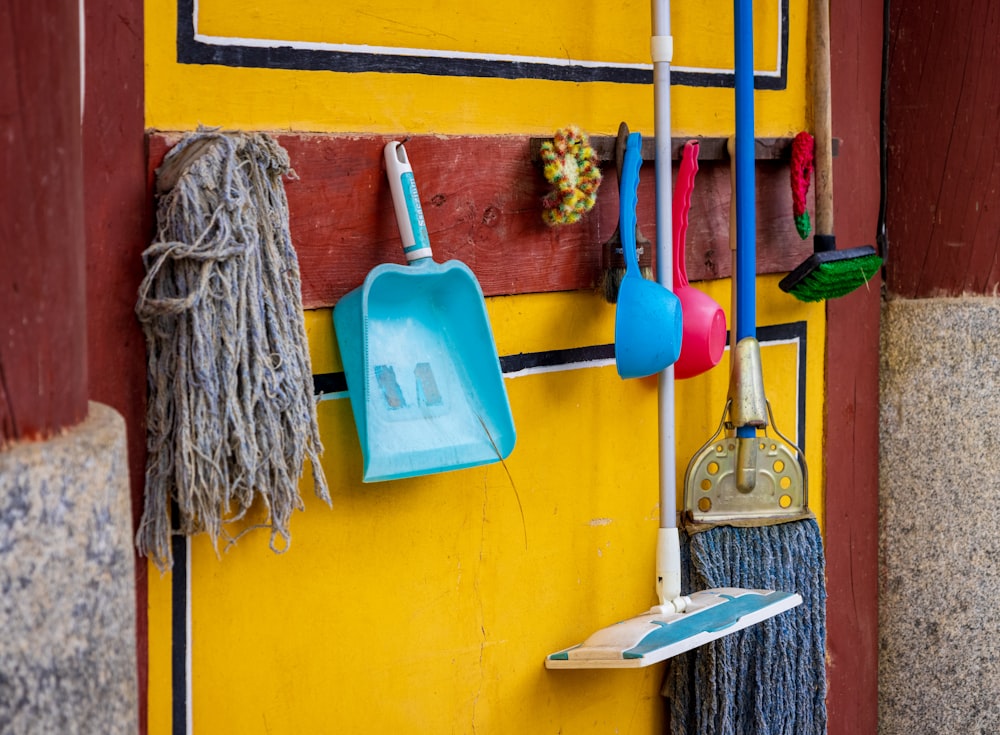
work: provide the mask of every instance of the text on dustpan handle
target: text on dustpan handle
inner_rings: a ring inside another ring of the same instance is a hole
[[[404,147],[400,142],[392,141],[384,147],[384,156],[394,209],[405,255],[408,263],[432,256],[428,233],[415,181],[414,174]]]

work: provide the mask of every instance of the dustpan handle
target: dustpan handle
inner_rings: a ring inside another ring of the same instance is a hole
[[[390,186],[395,214],[401,237],[404,253],[408,263],[432,257],[432,253],[427,229],[415,181],[415,177],[403,144],[392,140],[383,148],[387,175]]]

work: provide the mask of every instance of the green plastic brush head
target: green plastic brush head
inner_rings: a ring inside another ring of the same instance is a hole
[[[813,302],[837,298],[848,294],[870,281],[882,266],[882,259],[871,245],[842,250],[831,250],[815,253],[779,282],[779,288],[805,302]]]

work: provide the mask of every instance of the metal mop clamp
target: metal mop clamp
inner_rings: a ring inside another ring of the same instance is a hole
[[[754,521],[754,526],[771,517],[777,522],[786,522],[797,516],[809,517],[805,459],[800,449],[777,429],[770,404],[764,392],[759,341],[747,336],[736,344],[728,397],[722,419],[716,431],[690,460],[685,477],[685,507],[691,521],[717,524],[723,522],[738,526],[740,521]],[[769,419],[779,439],[769,436],[767,430]]]
[[[744,150],[744,189],[740,189],[736,137],[730,137],[729,144],[731,184],[733,195],[730,217],[730,242],[733,254],[733,310],[737,341],[731,352],[731,369],[729,390],[721,421],[716,431],[690,460],[685,475],[684,504],[689,531],[697,530],[698,524],[715,525],[719,524],[756,526],[809,518],[805,454],[778,430],[764,389],[760,346],[756,336],[755,282],[756,274],[755,243],[750,235],[755,230],[745,222],[755,214],[752,204],[753,158]],[[738,191],[742,191],[744,221],[740,223]],[[747,141],[752,139],[752,124],[743,129]],[[779,440],[767,435],[769,419]],[[742,231],[743,247],[737,245]]]

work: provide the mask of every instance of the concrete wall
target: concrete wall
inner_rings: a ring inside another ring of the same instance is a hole
[[[881,460],[879,731],[882,735],[910,733],[994,733],[1000,731],[1000,622],[995,609],[1000,585],[1000,523],[995,509],[1000,493],[1000,401],[1000,303],[992,297],[887,301],[883,309],[880,420]]]
[[[6,735],[96,733],[115,735],[135,732],[139,724],[135,648],[134,566],[124,420],[114,410],[93,402],[87,420],[49,441],[17,443],[0,452],[0,715],[0,731]]]

